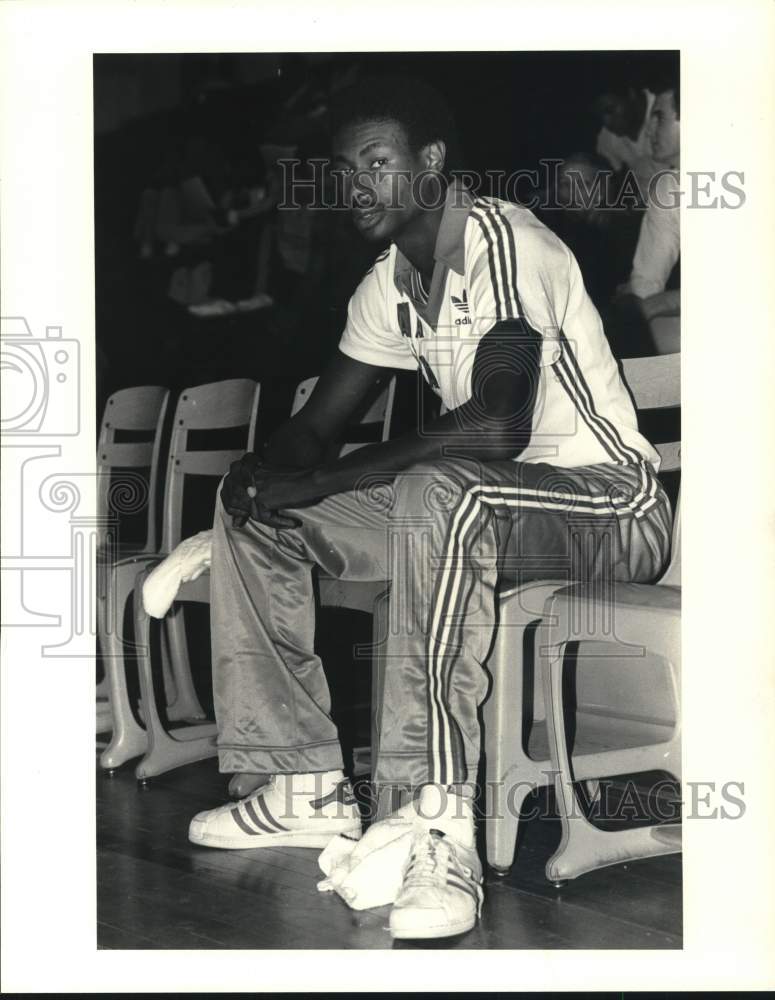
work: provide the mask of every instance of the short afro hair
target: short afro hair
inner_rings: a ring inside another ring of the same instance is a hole
[[[332,103],[329,118],[330,134],[332,138],[347,127],[368,121],[387,120],[396,122],[404,128],[411,148],[415,153],[429,143],[438,140],[443,141],[446,147],[445,174],[458,165],[460,150],[457,129],[453,114],[441,94],[425,81],[407,76],[382,75],[364,78],[340,93]]]

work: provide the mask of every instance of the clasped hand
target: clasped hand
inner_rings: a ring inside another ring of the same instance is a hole
[[[280,508],[295,507],[314,499],[308,470],[286,469],[265,464],[257,454],[248,453],[241,459],[232,463],[221,489],[221,498],[226,512],[231,516],[233,527],[242,527],[249,518],[270,526],[280,528],[300,527],[300,519],[279,513]]]

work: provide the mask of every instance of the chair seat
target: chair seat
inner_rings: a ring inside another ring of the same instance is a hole
[[[163,553],[138,550],[124,554],[122,553],[118,559],[110,564],[113,568],[118,569],[127,566],[141,563],[146,566],[160,563],[165,558]]]
[[[599,583],[578,583],[558,590],[555,595],[555,601],[564,598],[588,602],[599,602],[614,606],[638,607],[668,611],[681,611],[681,588],[664,585],[657,586],[642,584],[616,582],[611,592],[602,591]]]
[[[678,824],[668,824],[658,827],[653,830],[652,835],[657,841],[680,849],[682,842],[682,826],[679,822]]]
[[[208,569],[201,576],[194,580],[181,583],[180,588],[176,596],[175,600],[181,602],[210,603],[210,574]]]
[[[579,710],[575,715],[576,727],[572,750],[573,759],[587,755],[659,744],[669,741],[674,731],[674,725],[666,720],[641,720]],[[550,761],[550,747],[546,719],[533,723],[528,739],[527,753],[534,761]]]
[[[120,543],[114,551],[110,552],[108,547],[104,542],[100,542],[96,551],[97,560],[118,559],[125,557],[141,554],[145,554],[149,551],[147,547],[143,542],[131,543]]]

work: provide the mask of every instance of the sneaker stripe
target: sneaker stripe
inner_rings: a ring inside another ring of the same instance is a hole
[[[468,894],[478,903],[478,895],[472,887],[460,881],[448,874],[447,881],[447,885],[458,889]]]
[[[288,828],[275,819],[269,810],[264,800],[263,796],[259,796],[256,800],[264,816],[266,821],[271,827],[275,827],[279,831],[286,832]]]
[[[258,835],[259,831],[251,829],[243,819],[237,806],[231,809],[231,815],[234,821],[244,833],[254,836]]]
[[[471,880],[464,878],[466,877],[454,870],[448,870],[447,875],[447,880],[452,880],[472,890],[477,883],[472,879]]]
[[[249,831],[252,833],[273,833],[277,832],[264,823],[257,815],[251,800],[245,800],[242,804],[251,821],[258,827],[258,831]]]

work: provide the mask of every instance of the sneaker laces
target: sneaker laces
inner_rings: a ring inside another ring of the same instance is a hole
[[[444,832],[433,829],[425,834],[415,847],[405,873],[401,892],[428,887],[443,891],[447,888],[450,869],[457,873],[458,878],[463,878],[470,886],[475,899],[477,916],[481,917],[484,894],[479,880],[474,877],[473,871],[469,866],[462,864],[458,857],[453,843],[445,841],[446,836]]]
[[[427,833],[416,846],[412,854],[405,879],[405,886],[431,886],[437,883],[446,884],[447,863],[449,859],[450,849],[444,842],[444,834],[434,830]]]

